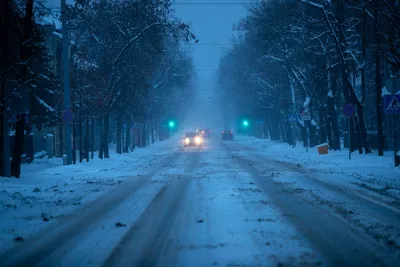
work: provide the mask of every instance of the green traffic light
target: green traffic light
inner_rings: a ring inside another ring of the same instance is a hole
[[[243,121],[243,126],[248,127],[249,126],[249,122],[246,120]]]
[[[175,126],[175,122],[174,121],[170,121],[169,123],[169,127],[172,128]]]

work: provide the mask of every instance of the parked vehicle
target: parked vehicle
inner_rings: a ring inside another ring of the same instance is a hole
[[[222,140],[233,140],[233,132],[230,130],[226,130],[221,133]]]

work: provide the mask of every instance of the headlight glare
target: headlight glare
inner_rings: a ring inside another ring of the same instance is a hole
[[[197,136],[195,139],[195,143],[197,144],[201,144],[202,142],[202,141],[201,137]]]

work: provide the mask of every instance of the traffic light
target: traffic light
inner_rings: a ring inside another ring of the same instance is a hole
[[[249,125],[249,124],[248,120],[243,120],[242,124],[243,124],[244,127],[248,127]]]
[[[171,120],[170,122],[169,120],[168,126],[169,124],[169,128],[171,128],[171,129],[175,127],[175,122]]]

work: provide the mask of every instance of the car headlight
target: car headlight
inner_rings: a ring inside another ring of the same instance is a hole
[[[197,136],[195,139],[195,143],[197,144],[201,144],[202,142],[202,141],[201,137]]]
[[[184,140],[185,144],[189,144],[190,143],[190,139],[189,138],[185,138]]]

